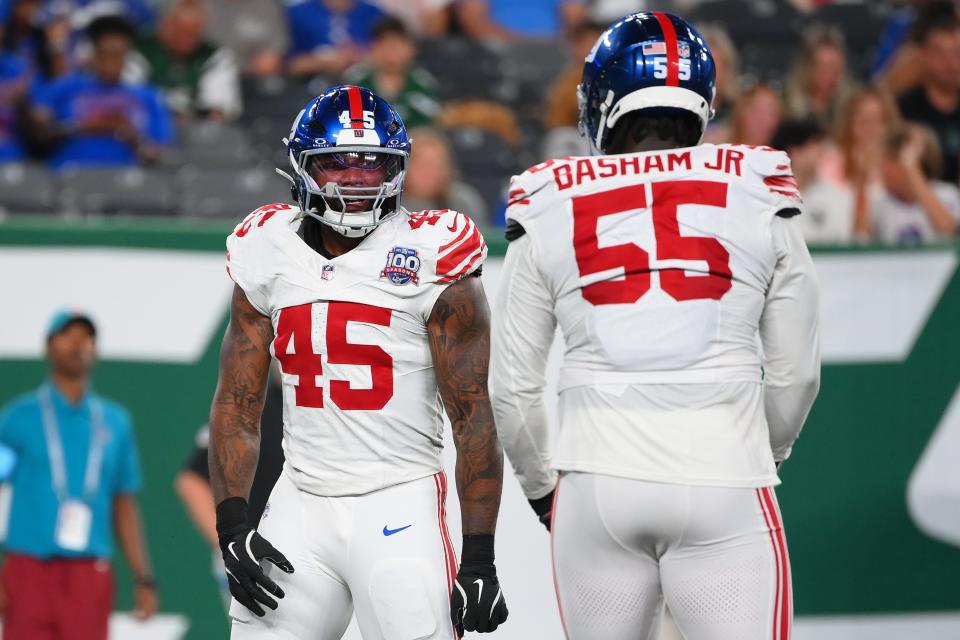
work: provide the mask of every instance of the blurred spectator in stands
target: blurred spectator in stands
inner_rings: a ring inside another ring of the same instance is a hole
[[[231,600],[217,535],[215,505],[210,480],[208,463],[209,425],[204,425],[196,435],[193,449],[176,477],[175,488],[192,521],[211,548],[213,559],[213,576],[220,586],[221,596],[227,609]],[[260,422],[260,445],[259,458],[249,497],[249,519],[256,524],[261,518],[274,485],[281,472],[284,462],[282,443],[283,421],[283,398],[280,373],[277,368],[272,367]]]
[[[865,87],[853,93],[842,107],[838,120],[835,136],[839,152],[834,161],[824,160],[824,172],[829,178],[854,191],[854,234],[856,239],[863,240],[870,238],[872,234],[868,203],[882,187],[882,163],[884,155],[884,142],[891,131],[899,125],[899,115],[895,103],[885,91],[878,87]]]
[[[716,72],[716,90],[714,104],[715,116],[709,123],[705,136],[705,142],[715,143],[728,140],[731,134],[730,129],[732,112],[741,92],[739,69],[739,61],[736,49],[729,35],[720,24],[708,24],[698,29],[710,47],[714,60]]]
[[[781,120],[782,108],[779,96],[770,86],[762,83],[757,83],[745,91],[740,97],[731,115],[730,142],[738,144],[744,144],[760,146],[769,146]]]
[[[52,18],[66,17],[72,25],[87,25],[95,19],[107,15],[118,15],[123,17],[133,24],[137,30],[149,29],[153,26],[156,16],[154,7],[160,3],[150,0],[45,0],[45,13]]]
[[[42,13],[43,5],[42,0],[8,0],[6,7],[0,7],[0,50],[20,58],[26,63],[30,74],[40,80],[45,80],[63,75],[69,68],[68,53],[70,42],[70,26],[63,20],[44,21]]]
[[[214,42],[229,49],[233,53],[242,74],[255,76],[273,76],[281,73],[283,68],[283,57],[290,44],[287,22],[282,8],[276,0],[203,0],[207,18],[207,36]]]
[[[168,107],[181,120],[201,118],[224,120],[233,118],[241,113],[241,103],[238,68],[232,52],[227,47],[218,47],[205,40],[206,16],[201,0],[173,0],[161,18],[155,33],[141,40],[138,47],[138,55],[131,56],[124,78],[135,83],[149,83],[163,91]]]
[[[0,49],[0,163],[21,160],[26,156],[26,148],[22,135],[24,128],[22,114],[25,107],[25,99],[31,84],[31,74],[27,63],[20,57]]]
[[[472,218],[483,223],[489,223],[489,213],[482,197],[474,188],[458,180],[456,165],[449,142],[442,133],[434,129],[422,127],[411,132],[415,150],[411,155],[410,162],[404,184],[404,205],[408,210],[415,211],[430,209],[452,209],[466,213]]]
[[[386,13],[402,20],[411,33],[419,37],[437,38],[446,35],[449,29],[451,6],[455,0],[370,0]]]
[[[852,89],[848,76],[845,47],[842,34],[836,27],[819,25],[810,28],[804,33],[802,46],[797,56],[785,94],[785,108],[788,115],[795,118],[815,117],[826,127],[833,122],[840,105],[846,100]]]
[[[570,32],[574,27],[587,18],[587,4],[585,0],[459,0],[457,7],[459,22],[464,32],[470,37],[481,40],[509,41],[534,38],[554,39]]]
[[[288,55],[288,72],[296,76],[322,75],[337,76],[361,60],[363,49],[369,45],[373,28],[385,15],[381,9],[365,0],[292,0],[286,6],[287,16],[291,37],[291,45]]]
[[[86,30],[93,47],[93,57],[90,71],[78,71],[39,89],[32,97],[33,105],[31,117],[35,138],[55,147],[49,162],[55,169],[70,165],[133,165],[139,160],[148,161],[157,159],[165,147],[173,142],[173,129],[171,117],[159,91],[147,85],[132,85],[121,82],[123,66],[133,42],[134,33],[132,25],[116,15],[96,19]]]
[[[936,178],[956,183],[960,180],[960,19],[954,14],[938,14],[938,19],[917,24],[917,37],[922,65],[921,86],[901,96],[898,101],[900,109],[905,119],[927,125],[935,132],[943,154],[942,172]]]
[[[156,612],[158,603],[137,497],[142,485],[139,460],[130,416],[126,409],[91,390],[92,372],[96,362],[96,326],[83,312],[61,310],[54,315],[46,330],[46,358],[49,367],[48,378],[36,389],[7,404],[0,413],[0,442],[16,455],[11,483],[12,495],[0,586],[4,640],[106,640],[114,596],[110,558],[117,540],[133,576],[136,617],[146,620]]]
[[[606,26],[586,20],[574,27],[571,32],[569,40],[570,60],[566,67],[550,86],[547,93],[547,101],[544,123],[548,130],[543,143],[541,153],[543,158],[553,158],[589,154],[589,143],[578,131],[579,113],[577,90],[583,71],[585,58],[604,30]]]
[[[513,112],[504,105],[484,100],[465,100],[446,105],[438,121],[439,125],[448,130],[456,128],[476,128],[495,134],[514,147],[519,145],[521,134],[517,119]]]
[[[836,0],[788,0],[789,4],[793,6],[797,11],[803,14],[809,14],[814,12],[818,7],[829,4],[833,4]]]
[[[830,148],[830,141],[827,131],[817,119],[803,119],[785,120],[778,129],[772,141],[772,146],[787,152],[791,158],[792,172],[798,183],[803,200],[802,213],[798,220],[806,241],[813,244],[848,244],[853,240],[854,194],[852,188],[822,178],[821,168]]]
[[[893,2],[894,9],[888,16],[879,38],[868,74],[869,78],[875,83],[882,84],[893,93],[900,93],[914,87],[919,81],[920,67],[917,47],[912,35],[919,7],[931,4],[926,0],[902,0]]]
[[[647,10],[654,10],[651,0],[588,0],[588,15],[591,20],[602,23],[607,26],[630,14]],[[655,10],[684,15],[681,11],[676,11],[669,0],[657,0]]]
[[[439,115],[440,107],[435,96],[436,80],[425,70],[412,66],[417,52],[417,44],[401,20],[388,15],[379,21],[372,31],[370,49],[364,63],[351,69],[345,78],[351,83],[369,88],[390,102],[396,108],[406,127],[411,128],[431,123]]]
[[[870,203],[872,220],[876,236],[883,242],[889,244],[919,244],[954,239],[960,227],[960,190],[955,183],[937,180],[942,171],[942,159],[935,135],[926,127],[912,125],[894,132],[887,138],[883,166],[883,180],[885,188]]]

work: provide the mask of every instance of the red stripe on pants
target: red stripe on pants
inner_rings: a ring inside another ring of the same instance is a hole
[[[781,580],[779,556],[775,537],[763,495],[763,489],[757,489],[757,495],[765,525],[770,535],[771,541],[773,548],[775,568],[775,597],[771,640],[777,640],[778,626],[778,617],[780,609]]]
[[[453,584],[457,571],[457,564],[455,555],[446,522],[445,506],[446,494],[446,477],[444,471],[434,475],[435,482],[437,487],[438,503],[438,517],[442,542],[444,547],[445,568],[447,577],[447,582],[448,586],[447,590],[448,596],[452,595]],[[456,627],[454,625],[453,630],[453,637],[458,638]]]
[[[551,565],[553,570],[554,586],[561,623],[565,638],[569,638],[569,635],[563,611],[557,577],[557,571],[554,548],[555,525],[560,483],[562,476],[559,476],[555,487],[550,516],[551,525],[550,528],[550,547]]]
[[[3,640],[107,640],[109,616],[113,607],[113,579],[109,564],[106,560],[88,559],[60,559],[44,560],[9,552],[5,558],[0,576],[7,599],[7,607],[3,623]]]
[[[776,590],[772,636],[772,640],[789,640],[791,625],[791,610],[790,597],[791,583],[788,557],[782,523],[779,512],[777,508],[775,495],[770,488],[757,489],[757,494],[766,526],[768,530],[773,548],[776,567]]]
[[[765,488],[765,492],[771,518],[774,525],[774,531],[780,554],[780,568],[782,587],[782,594],[780,614],[780,640],[790,640],[792,613],[792,592],[789,559],[782,520],[775,494],[772,488]]]

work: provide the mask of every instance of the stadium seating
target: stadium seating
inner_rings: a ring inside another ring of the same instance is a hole
[[[461,128],[449,132],[451,142],[460,170],[462,180],[478,190],[491,211],[499,210],[510,176],[522,170],[510,145],[497,135],[481,129]]]
[[[271,169],[289,165],[281,139],[288,134],[290,122],[307,101],[334,81],[328,78],[300,79],[274,77],[243,79],[244,115],[235,123],[202,122],[180,128],[176,150],[159,170],[76,169],[57,176],[39,165],[21,164],[0,165],[0,213],[56,213],[62,205],[67,213],[119,214],[170,214],[206,217],[221,215],[232,218],[264,202],[277,199],[289,200],[288,190]],[[477,188],[493,210],[498,209],[509,176],[540,160],[544,148],[577,150],[579,140],[565,132],[564,145],[544,144],[557,141],[542,127],[545,91],[568,62],[569,54],[563,43],[536,41],[504,43],[479,42],[462,37],[421,40],[417,63],[438,79],[438,98],[449,108],[476,99],[508,107],[520,136],[509,144],[494,134],[459,123],[448,126],[462,180]],[[738,47],[743,75],[783,86],[804,28],[816,22],[838,25],[847,40],[852,74],[861,76],[872,58],[877,36],[891,9],[887,3],[827,3],[805,16],[783,0],[702,0],[690,8],[694,24],[717,23],[727,30]]]
[[[439,80],[438,96],[443,102],[467,99],[498,97],[498,94],[504,91],[501,58],[487,46],[482,43],[460,38],[425,40],[420,44],[417,64],[435,76]]]
[[[177,193],[174,189],[172,174],[168,170],[154,169],[104,167],[79,167],[65,170],[61,175],[60,206],[65,215],[77,214],[132,215],[175,215],[178,209]]]
[[[175,166],[227,167],[234,168],[248,167],[256,161],[257,156],[244,128],[218,122],[199,122],[184,127],[179,133],[180,143],[172,160]]]
[[[49,214],[58,211],[57,183],[54,175],[42,165],[29,163],[0,164],[0,213]]]
[[[186,167],[177,174],[178,191],[182,194],[181,212],[184,217],[215,217],[239,220],[248,213],[262,205],[280,201],[289,202],[291,198],[289,183],[271,169],[265,167],[240,170],[217,168]]]

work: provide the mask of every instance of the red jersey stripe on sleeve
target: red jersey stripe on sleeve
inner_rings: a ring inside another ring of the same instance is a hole
[[[443,277],[438,280],[439,283],[447,283],[456,281],[471,272],[476,264],[483,256],[486,250],[486,245],[484,244],[469,258],[464,267],[460,269],[457,273]]]
[[[471,233],[458,244],[452,247],[446,252],[441,252],[437,262],[437,276],[451,275],[466,260],[478,251],[482,250],[485,246],[482,235],[477,227],[471,223],[469,226]]]
[[[796,180],[792,175],[779,175],[775,176],[769,176],[764,179],[764,183],[769,187],[794,189],[799,191],[799,185]]]
[[[799,185],[796,180],[792,175],[778,175],[776,176],[768,176],[763,179],[764,183],[770,191],[772,193],[785,196],[799,201],[803,201],[799,190]]]
[[[452,247],[462,242],[473,226],[472,221],[468,221],[468,223],[463,227],[458,236],[449,242],[441,246],[438,253],[443,253]]]

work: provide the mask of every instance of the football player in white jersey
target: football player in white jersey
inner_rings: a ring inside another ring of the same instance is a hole
[[[694,28],[676,16],[654,12],[631,15],[607,28],[587,57],[579,90],[582,129],[595,152],[593,156],[548,161],[513,179],[507,213],[509,244],[493,319],[490,383],[500,440],[532,505],[552,533],[552,551],[561,617],[568,636],[575,640],[652,638],[665,600],[686,640],[787,640],[792,617],[789,563],[782,522],[773,488],[778,482],[776,464],[787,458],[819,388],[818,283],[797,222],[800,198],[787,155],[769,148],[699,144],[712,111],[715,76],[710,49]],[[543,405],[544,371],[557,324],[566,344],[558,385],[560,425],[551,450]]]
[[[494,534],[501,493],[502,458],[487,392],[489,313],[479,274],[487,252],[481,233],[465,214],[447,210],[410,213],[399,205],[411,143],[400,118],[386,101],[360,86],[337,86],[311,101],[295,120],[287,143],[297,206],[274,204],[259,208],[238,225],[227,241],[227,270],[235,282],[230,321],[221,350],[220,372],[210,420],[210,470],[217,507],[217,530],[232,593],[232,638],[239,640],[275,638],[321,640],[341,638],[354,611],[365,640],[451,639],[467,631],[492,632],[508,615],[494,565]],[[260,415],[271,356],[279,360],[283,383],[285,464],[259,525],[247,518],[247,497],[257,464]],[[441,465],[442,408],[448,413],[457,450],[456,478],[464,532],[459,569],[445,521],[446,480]]]

